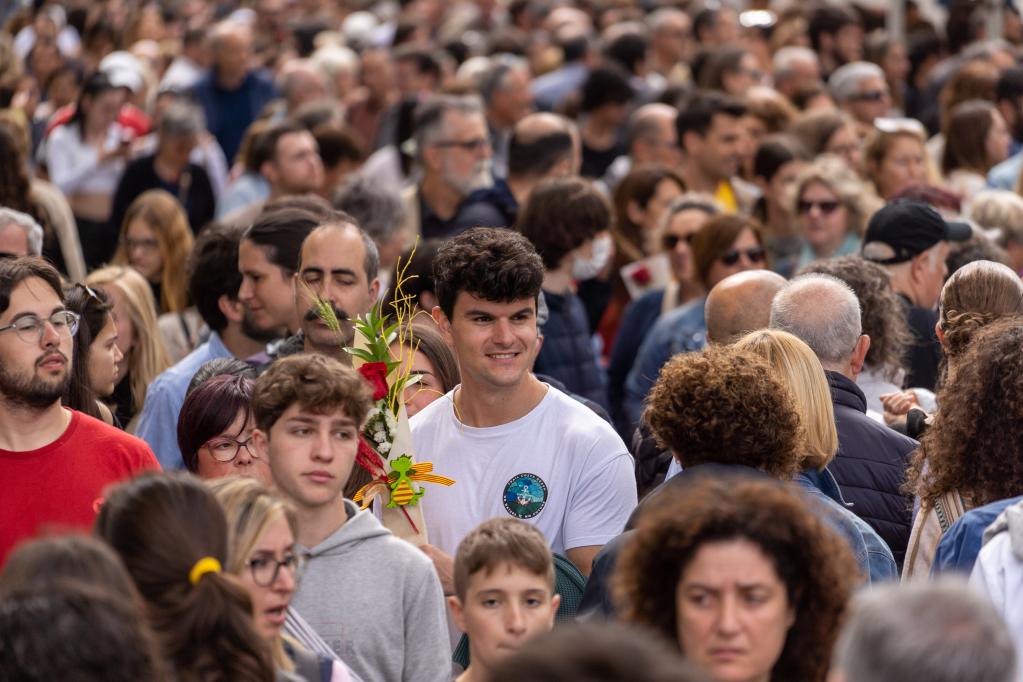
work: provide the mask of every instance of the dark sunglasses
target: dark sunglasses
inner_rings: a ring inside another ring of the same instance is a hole
[[[739,259],[743,254],[752,263],[762,263],[765,259],[766,253],[764,248],[758,246],[743,250],[731,249],[720,256],[720,261],[727,266],[732,266],[738,263]]]
[[[853,94],[849,99],[853,101],[874,102],[880,102],[889,94],[885,91],[881,90],[873,90],[871,91],[866,91]]]
[[[691,233],[682,237],[672,234],[667,234],[662,237],[662,245],[665,250],[673,250],[681,241],[691,245],[695,233]]]
[[[800,214],[808,214],[815,206],[819,208],[822,214],[831,214],[840,206],[840,202],[832,200],[830,201],[816,201],[798,200],[797,207]]]

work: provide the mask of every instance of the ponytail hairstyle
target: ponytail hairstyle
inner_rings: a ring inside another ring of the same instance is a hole
[[[192,573],[201,560],[213,559],[221,566],[228,566],[228,529],[225,514],[210,490],[192,477],[151,473],[116,487],[109,493],[96,520],[95,532],[110,544],[120,556],[146,604],[148,619],[160,642],[164,656],[181,682],[231,680],[274,681],[274,669],[269,649],[253,625],[251,601],[245,588],[233,577],[221,570]]]
[[[1018,275],[1005,265],[990,261],[982,260],[969,263],[953,273],[946,282],[941,292],[939,324],[942,334],[945,354],[950,363],[955,363],[966,350],[975,334],[983,327],[1000,318],[1012,315],[1023,315],[1023,283]]]

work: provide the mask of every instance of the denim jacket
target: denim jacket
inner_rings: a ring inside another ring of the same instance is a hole
[[[833,475],[826,468],[822,471],[807,469],[797,474],[792,480],[818,501],[825,512],[828,523],[845,538],[853,552],[862,573],[866,576],[865,585],[898,580],[898,571],[892,552],[882,539],[870,526],[851,511],[843,498]]]

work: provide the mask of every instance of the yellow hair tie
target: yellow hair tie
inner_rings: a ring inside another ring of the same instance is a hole
[[[192,585],[197,585],[202,576],[208,573],[219,573],[222,569],[221,563],[216,558],[207,556],[198,560],[192,568],[189,574],[189,579]]]

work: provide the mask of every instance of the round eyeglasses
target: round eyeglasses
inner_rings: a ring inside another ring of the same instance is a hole
[[[35,315],[24,315],[16,319],[10,324],[0,328],[0,332],[14,330],[19,339],[26,343],[34,344],[42,341],[46,323],[50,324],[59,335],[68,338],[73,337],[78,329],[80,315],[67,310],[54,313],[44,320]]]
[[[286,554],[283,560],[279,561],[273,556],[258,556],[249,560],[248,565],[252,578],[256,585],[263,587],[268,587],[274,584],[282,567],[288,569],[294,581],[298,582],[305,564],[305,557],[297,554]]]
[[[243,446],[252,458],[258,458],[258,455],[252,445],[252,436],[242,442],[231,438],[216,438],[203,445],[210,453],[217,462],[227,463],[233,461],[237,456]]]

